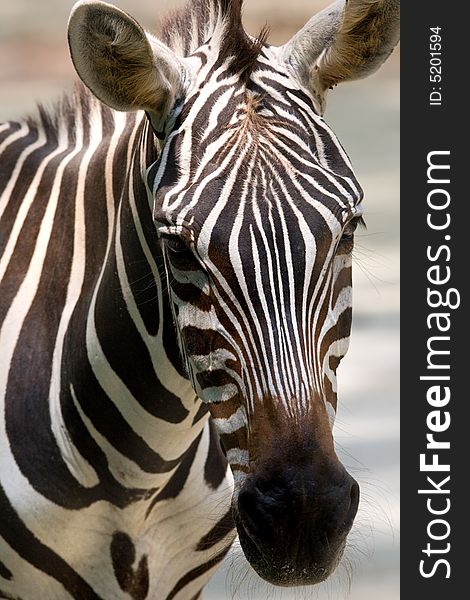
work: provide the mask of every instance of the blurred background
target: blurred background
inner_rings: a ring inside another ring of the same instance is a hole
[[[399,596],[399,192],[399,53],[397,49],[381,70],[366,80],[341,85],[331,92],[325,117],[351,158],[357,175],[365,191],[365,216],[368,228],[357,232],[354,266],[354,320],[350,349],[339,370],[339,410],[334,430],[339,457],[361,485],[361,505],[343,562],[331,580],[316,588],[281,589],[270,586],[259,579],[235,547],[206,590],[204,600],[314,599],[319,600],[397,600]],[[75,77],[66,45],[66,23],[74,0],[2,0],[0,4],[0,121],[18,118],[32,112],[37,101],[48,103],[72,86]],[[283,44],[315,13],[329,3],[323,0],[245,0],[244,22],[248,31],[255,35],[266,22],[271,26],[270,43]],[[116,4],[133,15],[150,31],[157,29],[160,16],[171,7],[182,4],[183,0],[113,0]]]

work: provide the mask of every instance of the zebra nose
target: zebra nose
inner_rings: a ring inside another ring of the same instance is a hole
[[[253,477],[246,482],[238,497],[237,525],[241,544],[249,561],[262,577],[277,585],[299,585],[317,583],[325,579],[335,568],[341,556],[345,541],[358,509],[359,497],[358,483],[341,467],[341,478],[335,477],[330,481],[318,481],[308,478]]]
[[[328,534],[341,533],[350,529],[358,508],[359,498],[359,485],[345,470],[342,483],[332,482],[331,485],[318,483],[307,483],[297,480],[290,482],[279,478],[252,480],[247,483],[238,498],[239,511],[248,532],[261,541],[269,541],[279,530],[279,526],[300,524],[306,521],[315,526],[315,531],[325,530]]]

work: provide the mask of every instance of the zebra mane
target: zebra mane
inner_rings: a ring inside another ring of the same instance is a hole
[[[219,57],[221,61],[232,58],[229,68],[232,73],[248,78],[263,46],[266,42],[269,31],[268,27],[264,26],[256,38],[251,38],[244,29],[242,22],[242,14],[243,0],[188,0],[186,5],[170,13],[163,22],[159,36],[161,40],[180,56],[188,56],[203,44],[209,40],[219,27],[221,27]]]
[[[74,144],[76,140],[76,132],[77,126],[76,119],[78,109],[84,114],[92,115],[93,107],[97,105],[96,99],[81,81],[75,81],[71,91],[65,92],[57,98],[48,102],[37,102],[35,111],[23,118],[18,122],[26,122],[31,131],[39,132],[42,131],[47,135],[48,141],[55,144],[59,143],[59,139],[60,135],[65,135],[70,144]],[[106,107],[102,107],[106,112],[106,117],[110,117],[111,111]]]

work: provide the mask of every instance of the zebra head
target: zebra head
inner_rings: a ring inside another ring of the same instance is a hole
[[[145,110],[161,150],[157,162],[148,165],[147,182],[153,196],[154,219],[163,254],[176,331],[187,373],[199,398],[208,405],[236,481],[232,504],[240,540],[248,560],[261,576],[277,585],[313,584],[326,578],[338,563],[358,507],[359,487],[336,457],[331,429],[336,409],[336,370],[347,349],[351,323],[351,256],[355,228],[360,221],[362,192],[345,152],[322,118],[327,90],[343,80],[360,78],[376,70],[388,56],[398,40],[398,0],[340,0],[317,15],[282,48],[267,45],[264,31],[257,40],[247,36],[241,24],[241,0],[197,0],[185,21],[177,12],[163,27],[163,42],[147,33],[129,16],[110,5],[87,1],[79,3],[72,14],[69,30],[71,52],[78,73],[96,96],[117,110]]]

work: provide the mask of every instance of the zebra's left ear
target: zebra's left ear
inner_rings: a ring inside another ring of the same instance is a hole
[[[144,110],[148,112],[152,121],[158,122],[168,114],[176,99],[182,95],[189,79],[189,74],[183,62],[164,44],[143,30],[141,26],[130,16],[119,9],[107,3],[90,0],[83,0],[75,4],[70,17],[68,28],[68,38],[72,60],[79,76],[88,88],[103,102],[116,110],[127,111]]]
[[[363,78],[375,72],[389,56],[399,40],[400,0],[338,0],[313,17],[281,50],[282,59],[290,65],[317,100],[322,113],[324,112],[326,95],[328,89],[343,81]]]

